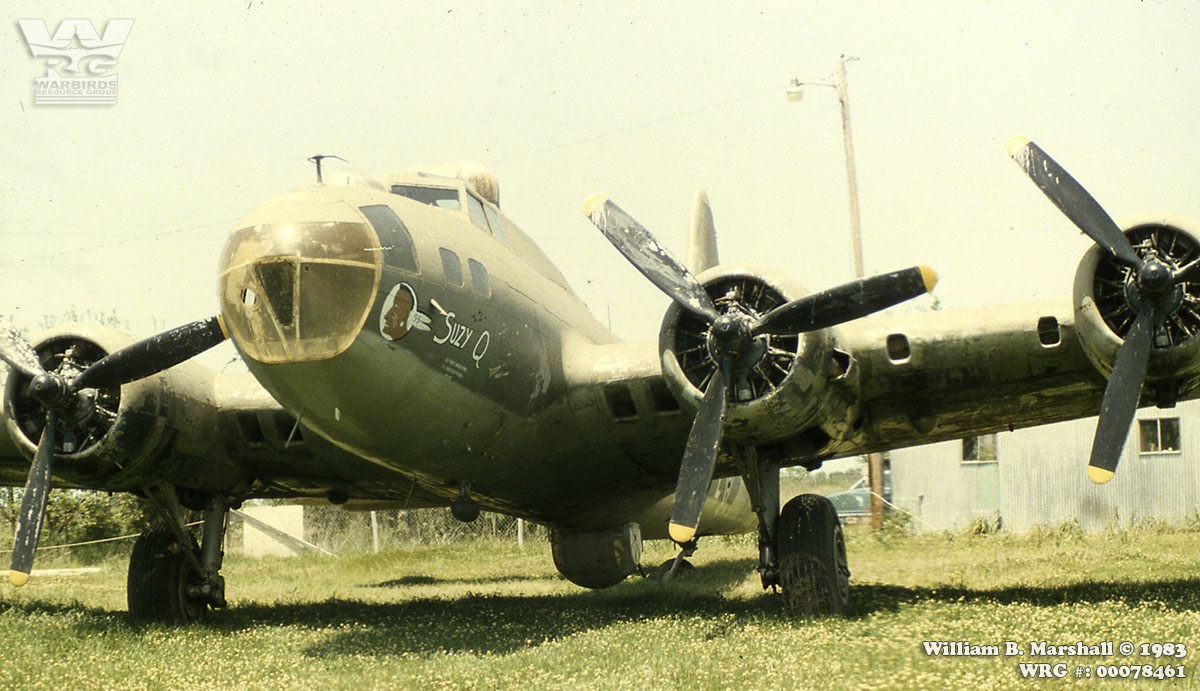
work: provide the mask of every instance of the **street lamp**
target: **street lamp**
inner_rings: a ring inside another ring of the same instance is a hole
[[[842,55],[836,64],[836,83],[813,81],[804,82],[793,78],[791,87],[787,91],[788,102],[798,102],[802,100],[804,86],[816,86],[836,88],[840,102],[846,165],[854,271],[856,278],[864,278],[863,257],[855,164],[854,160],[846,79],[845,64],[858,58]],[[883,516],[882,494],[883,488],[883,456],[879,453],[867,454],[869,487],[871,495],[871,527],[877,531],[882,528]]]

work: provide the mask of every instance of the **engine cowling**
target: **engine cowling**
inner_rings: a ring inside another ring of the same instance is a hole
[[[115,491],[135,490],[161,481],[196,490],[226,490],[240,479],[239,471],[220,447],[215,431],[217,411],[212,402],[210,372],[199,365],[186,364],[122,386],[84,390],[77,405],[61,414],[54,473],[73,485]],[[135,340],[117,329],[93,325],[67,325],[47,333],[34,346],[44,368],[72,378],[92,363]],[[28,458],[33,457],[46,422],[46,411],[29,396],[30,377],[15,370],[10,373],[5,386],[7,430],[19,450]]]
[[[1089,249],[1080,262],[1074,280],[1074,309],[1077,332],[1085,352],[1091,361],[1106,377],[1111,374],[1117,353],[1137,314],[1132,309],[1129,287],[1135,280],[1134,272],[1098,245]],[[1200,282],[1185,281],[1175,286],[1164,300],[1168,316],[1155,326],[1146,379],[1150,382],[1161,382],[1179,379],[1200,372],[1200,298]],[[1200,257],[1200,237],[1195,226],[1181,219],[1162,215],[1135,217],[1121,227],[1136,251],[1144,260],[1154,256],[1175,271]]]
[[[641,558],[642,540],[639,526],[634,522],[608,530],[579,532],[555,528],[550,533],[553,560],[560,573],[571,582],[586,588],[601,589],[615,585],[637,570]]]
[[[766,351],[743,377],[735,378],[725,429],[727,438],[762,443],[783,439],[811,426],[821,415],[822,408],[829,400],[828,383],[832,375],[845,376],[849,361],[838,362],[828,330],[821,329],[794,335],[763,335]],[[707,381],[715,374],[718,365],[709,347],[707,324],[672,302],[665,315],[660,331],[659,347],[664,378],[670,390],[685,407],[698,410]],[[729,303],[755,317],[806,293],[786,279],[769,271],[734,266],[717,266],[697,276],[721,312]]]

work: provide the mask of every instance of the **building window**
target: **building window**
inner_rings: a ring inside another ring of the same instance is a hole
[[[962,442],[962,463],[994,463],[998,461],[997,448],[997,435],[994,433],[980,436],[964,438]]]
[[[1180,430],[1179,417],[1139,420],[1140,444],[1140,454],[1162,453],[1166,452],[1175,453],[1180,452]]]

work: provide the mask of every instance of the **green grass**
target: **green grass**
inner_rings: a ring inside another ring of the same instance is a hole
[[[124,563],[105,561],[99,574],[35,579],[23,589],[0,588],[0,686],[7,688],[481,688],[1027,688],[1040,685],[1018,677],[1015,658],[929,658],[920,653],[923,640],[968,640],[981,645],[1042,640],[1061,645],[1082,641],[1182,642],[1188,645],[1187,669],[1200,650],[1200,532],[1189,529],[1141,530],[1085,536],[1068,529],[1026,536],[999,534],[912,537],[854,526],[847,533],[854,587],[849,617],[795,622],[783,615],[777,597],[762,592],[755,573],[754,544],[747,540],[703,540],[692,576],[671,584],[635,578],[607,591],[584,591],[558,578],[544,542],[525,547],[489,543],[405,549],[376,555],[255,560],[230,557],[225,570],[232,606],[191,627],[133,626],[124,614]],[[1048,658],[1042,661],[1090,665],[1154,661],[1152,659]],[[646,565],[665,559],[671,551],[657,544],[647,546]],[[1118,680],[1120,688],[1161,687],[1171,682]]]

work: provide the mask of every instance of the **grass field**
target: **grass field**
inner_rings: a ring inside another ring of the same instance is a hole
[[[1104,685],[1123,688],[1194,687],[1192,662],[1200,653],[1200,529],[1139,530],[1084,536],[1073,530],[1049,530],[1025,537],[1000,534],[914,537],[852,525],[847,531],[853,581],[851,613],[845,618],[793,622],[783,615],[778,598],[762,592],[758,583],[751,540],[703,540],[692,575],[671,584],[636,577],[607,591],[583,591],[557,577],[545,543],[525,546],[489,543],[414,548],[375,555],[254,560],[230,557],[225,570],[232,607],[190,627],[133,626],[124,615],[124,562],[105,562],[96,574],[36,578],[24,589],[0,588],[0,686],[7,688],[560,688],[1026,688],[1077,683],[1074,678],[1036,682],[1020,678],[1018,660],[1096,666],[1103,664],[1185,664],[1184,680],[1114,680]],[[1183,660],[1128,657],[926,657],[921,646],[926,640],[967,641],[982,645],[1037,641],[1060,645],[1082,642],[1185,643],[1189,652]],[[669,549],[647,544],[646,565],[666,559]]]

